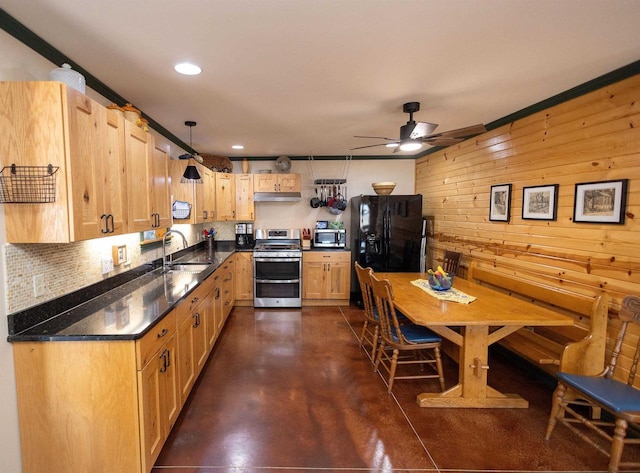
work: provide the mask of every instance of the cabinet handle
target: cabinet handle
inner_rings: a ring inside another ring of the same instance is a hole
[[[106,214],[102,214],[100,218],[101,222],[104,218],[105,225],[104,223],[104,226],[100,231],[102,234],[109,233],[108,220],[108,215]]]
[[[215,293],[215,299],[219,299],[220,297],[220,289],[218,288],[216,288]]]
[[[111,214],[110,213],[107,217],[107,228],[109,228],[109,220],[111,223],[111,229],[110,227],[109,233],[114,233],[115,231],[114,216]]]
[[[199,298],[198,297],[194,297],[191,302],[193,304],[198,302],[199,300]]]
[[[206,219],[204,220],[208,219],[208,211],[204,210],[203,211],[203,219]]]
[[[166,366],[167,368],[171,366],[171,355],[170,350],[167,349],[166,352],[166,359],[167,363]]]
[[[163,373],[167,371],[168,364],[166,354],[167,354],[167,350],[165,349],[160,355],[160,357],[162,361],[162,365],[159,370],[160,373]]]
[[[163,328],[161,332],[157,334],[157,338],[161,338],[165,336],[168,332],[168,330],[167,328]]]
[[[200,325],[200,314],[197,312],[192,315],[195,321],[194,320],[193,328],[198,328]]]

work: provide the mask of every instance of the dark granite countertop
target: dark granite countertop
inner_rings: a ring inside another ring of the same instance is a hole
[[[36,324],[14,333],[9,332],[8,342],[32,341],[109,340],[134,340],[140,338],[147,332],[173,308],[219,267],[234,251],[216,251],[214,258],[208,258],[205,250],[191,251],[173,262],[208,263],[208,268],[199,273],[181,272],[164,272],[161,267],[143,272],[133,279],[58,314],[50,313],[48,318]]]

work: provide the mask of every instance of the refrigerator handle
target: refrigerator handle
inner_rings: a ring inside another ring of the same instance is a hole
[[[421,246],[420,244],[420,273],[426,273],[426,225],[427,223],[425,218],[423,218],[422,221]]]

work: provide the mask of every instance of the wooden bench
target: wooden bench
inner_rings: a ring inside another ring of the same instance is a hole
[[[469,279],[503,292],[558,311],[575,319],[574,326],[558,327],[525,327],[502,339],[499,343],[506,348],[553,375],[558,371],[589,375],[598,374],[604,368],[609,299],[605,294],[595,295],[587,295],[502,273],[479,267],[475,261],[469,267]]]

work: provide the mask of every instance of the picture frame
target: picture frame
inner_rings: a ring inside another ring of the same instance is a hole
[[[490,199],[490,210],[489,221],[496,221],[509,222],[510,218],[511,196],[511,192],[512,184],[503,184],[491,186]]]
[[[540,220],[555,221],[557,217],[558,184],[540,186],[531,186],[523,188],[522,212],[522,219],[527,220]]]
[[[627,193],[628,179],[581,183],[576,183],[575,188],[573,221],[577,223],[597,223],[624,224],[625,216]]]

